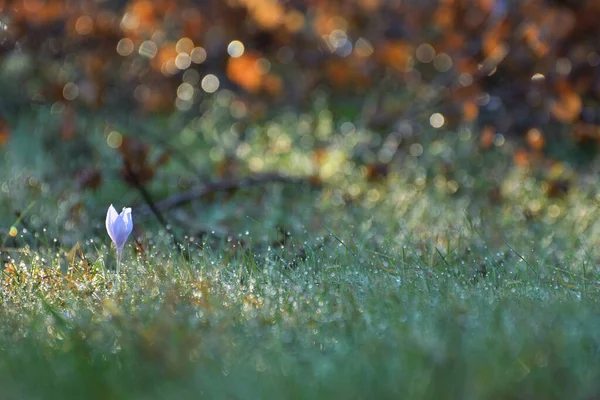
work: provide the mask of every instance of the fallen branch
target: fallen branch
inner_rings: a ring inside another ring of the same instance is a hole
[[[295,178],[275,173],[266,173],[239,179],[227,179],[208,183],[181,193],[176,194],[161,201],[155,203],[154,206],[157,210],[164,211],[170,210],[181,206],[203,197],[220,192],[235,190],[271,183],[300,184],[310,183],[310,177]],[[147,214],[152,211],[146,207],[138,211],[141,214]]]

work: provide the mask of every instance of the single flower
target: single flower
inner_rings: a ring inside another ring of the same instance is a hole
[[[106,218],[106,228],[109,236],[117,248],[117,270],[120,269],[121,254],[126,241],[133,229],[133,224],[131,216],[131,208],[123,208],[122,212],[119,215],[111,203]]]

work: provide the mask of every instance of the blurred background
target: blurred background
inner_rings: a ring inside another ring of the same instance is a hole
[[[65,214],[72,218],[81,212],[81,192],[90,191],[93,198],[107,200],[129,186],[139,189],[132,201],[151,203],[147,186],[162,178],[153,191],[158,200],[201,183],[274,171],[307,176],[311,185],[319,185],[355,167],[359,177],[374,180],[415,168],[428,149],[441,156],[425,174],[451,195],[471,186],[456,173],[456,159],[444,156],[454,137],[474,144],[461,157],[476,168],[498,162],[497,149],[508,164],[538,171],[549,181],[543,188],[550,197],[568,192],[574,172],[591,168],[600,138],[600,1],[590,0],[343,0],[178,0],[0,0],[0,145],[5,154],[2,175],[5,209],[25,208],[28,203],[17,194],[19,187],[42,194],[55,193]],[[499,188],[485,187],[488,198],[500,197]],[[350,197],[363,189],[349,189]]]
[[[1,1],[2,89],[2,111],[5,122],[18,110],[45,102],[71,114],[82,108],[133,112],[141,117],[149,113],[181,111],[201,112],[202,101],[224,89],[234,91],[238,101],[231,111],[236,119],[264,117],[271,107],[306,108],[316,90],[323,90],[354,112],[362,111],[369,124],[380,128],[427,109],[444,115],[434,124],[472,122],[498,132],[528,136],[531,147],[538,148],[545,137],[563,125],[570,126],[562,131],[576,140],[595,140],[598,117],[600,49],[599,1],[564,1],[458,0],[420,1],[402,0],[292,1],[261,0],[195,1],[106,0],[100,1],[36,0]]]

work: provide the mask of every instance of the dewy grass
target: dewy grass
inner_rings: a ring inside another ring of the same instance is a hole
[[[600,394],[600,273],[598,268],[600,231],[595,185],[575,188],[564,198],[547,198],[531,174],[508,166],[502,150],[485,156],[495,163],[487,167],[472,141],[452,136],[424,138],[422,157],[404,156],[384,180],[369,182],[360,167],[347,161],[369,135],[359,129],[349,137],[332,136],[331,142],[340,144],[324,157],[323,187],[316,192],[301,186],[275,185],[216,196],[168,214],[176,229],[186,230],[184,249],[174,247],[168,233],[157,228],[150,218],[135,214],[140,200],[116,179],[106,181],[103,191],[80,193],[63,182],[53,182],[38,171],[20,164],[18,145],[33,153],[17,136],[3,168],[15,176],[5,182],[9,191],[0,200],[2,218],[9,227],[15,217],[6,213],[40,199],[19,224],[17,237],[8,236],[0,254],[3,263],[0,296],[0,383],[2,399],[45,399],[280,398],[551,399],[590,399]],[[122,269],[116,274],[113,253],[103,228],[104,209],[113,199],[132,206],[137,230],[123,250]],[[292,173],[306,164],[311,150],[296,146],[291,153],[264,152],[263,135],[249,135],[243,160]],[[174,192],[172,173],[185,174],[171,165],[152,185],[153,194]],[[297,142],[305,135],[294,130],[297,122],[272,119],[270,127]],[[101,143],[94,143],[107,165],[116,165],[115,155]],[[195,159],[209,160],[210,148],[188,147]],[[438,158],[454,168],[444,171]]]
[[[166,239],[125,262],[122,274],[102,273],[102,259],[73,258],[42,250],[8,260],[3,276],[0,336],[0,381],[7,398],[192,398],[196,396],[250,398],[379,398],[383,397],[418,398],[588,398],[597,393],[600,370],[598,300],[598,275],[565,274],[539,265],[541,276],[534,275],[513,252],[489,256],[486,245],[466,241],[443,261],[431,263],[425,251],[412,243],[390,247],[384,255],[365,250],[357,252],[358,261],[331,236],[299,242],[292,235],[289,247],[253,253],[225,244],[201,248],[190,242],[188,262],[170,247]],[[292,251],[301,247],[307,250],[303,258],[291,260]],[[409,255],[402,260],[398,251],[405,246]],[[84,248],[82,254],[92,254],[91,248]]]

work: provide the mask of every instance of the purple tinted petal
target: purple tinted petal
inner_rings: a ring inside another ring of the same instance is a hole
[[[118,249],[122,249],[125,243],[133,228],[133,224],[131,218],[131,208],[124,209],[117,217],[112,225],[112,229],[114,236],[113,240]]]
[[[106,226],[107,232],[112,241],[116,243],[115,238],[114,223],[118,216],[118,215],[115,209],[112,204],[111,204],[107,212],[106,221]]]
[[[124,208],[121,213],[120,216],[122,217],[126,227],[127,235],[129,235],[132,231],[133,227],[133,223],[131,213],[131,208]]]
[[[114,239],[115,243],[118,248],[122,248],[127,238],[126,225],[121,216],[119,216],[115,221],[113,228],[115,237]]]

